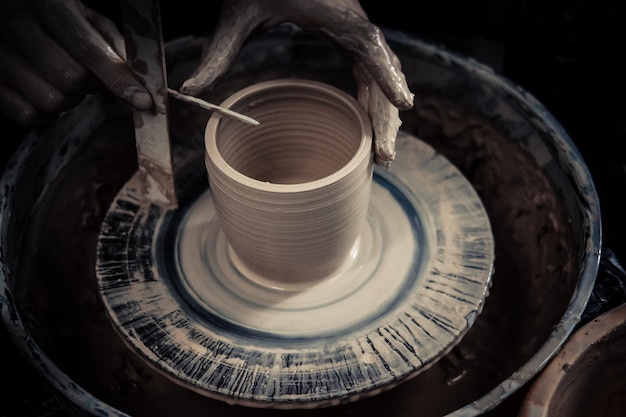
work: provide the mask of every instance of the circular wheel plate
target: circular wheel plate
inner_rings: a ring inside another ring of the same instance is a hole
[[[202,190],[194,201],[175,211],[168,211],[143,199],[136,175],[121,189],[106,216],[99,237],[96,270],[100,293],[113,323],[128,343],[142,356],[169,377],[197,392],[236,404],[260,407],[291,408],[331,405],[373,395],[414,376],[450,351],[463,337],[482,310],[493,272],[494,244],[488,217],[473,187],[450,162],[421,141],[401,131],[396,143],[397,157],[390,169],[375,169],[368,221],[346,264],[335,273],[311,285],[280,284],[269,277],[256,277],[241,267],[221,231],[209,190]]]

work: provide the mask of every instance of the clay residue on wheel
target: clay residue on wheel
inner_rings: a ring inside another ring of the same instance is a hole
[[[410,382],[416,392],[430,392],[447,405],[443,407],[437,406],[438,411],[450,412],[476,399],[516,372],[548,338],[554,326],[560,319],[567,306],[577,281],[577,250],[563,202],[549,180],[531,156],[487,121],[471,114],[454,102],[424,93],[417,93],[415,110],[404,119],[404,128],[427,141],[460,169],[476,189],[488,213],[494,234],[496,254],[492,287],[483,312],[460,344],[429,371]],[[419,394],[415,406],[427,401],[428,397]],[[434,385],[440,389],[427,388]]]
[[[454,103],[417,92],[414,109],[403,114],[403,128],[427,142],[459,168],[475,187],[489,215],[496,244],[495,273],[491,290],[483,311],[469,332],[455,349],[427,371],[391,390],[374,397],[348,404],[319,410],[302,410],[299,415],[343,416],[348,415],[441,416],[480,397],[507,378],[529,359],[545,341],[565,310],[577,280],[576,251],[562,203],[549,181],[530,156],[486,121],[472,115]],[[113,197],[136,168],[131,119],[107,124],[85,141],[85,147],[48,188],[39,207],[35,210],[21,251],[15,297],[25,323],[35,340],[61,370],[98,398],[134,416],[209,415],[232,416],[288,415],[277,410],[236,407],[185,390],[142,361],[123,341],[108,320],[97,291],[94,265],[99,227]],[[202,134],[208,114],[185,110],[176,114],[172,136],[190,138]],[[194,168],[184,173],[192,183]],[[203,161],[201,156],[188,167]]]

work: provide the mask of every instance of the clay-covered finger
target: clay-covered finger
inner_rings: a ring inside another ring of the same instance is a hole
[[[97,78],[103,83],[105,87],[116,95],[126,100],[138,109],[147,110],[152,104],[151,96],[132,72],[123,59],[92,25],[80,11],[80,6],[74,1],[51,0],[46,3],[41,17],[47,30],[70,55],[89,70]]]
[[[370,73],[384,93],[394,106],[402,110],[407,110],[412,108],[414,95],[410,90],[404,74],[402,71],[400,61],[396,54],[392,51],[379,28],[373,26],[371,37],[375,46],[361,50],[360,57]]]
[[[354,66],[354,73],[358,88],[358,99],[361,104],[367,111],[371,119],[374,136],[374,152],[376,164],[381,166],[388,167],[396,157],[395,145],[398,132],[402,123],[400,118],[398,109],[387,97],[369,72],[366,66],[361,63]]]
[[[226,2],[220,13],[218,24],[214,33],[204,50],[199,64],[188,80],[185,81],[180,89],[183,93],[196,96],[209,90],[224,77],[237,57],[247,38],[256,27],[262,15],[261,11],[257,9],[256,2],[230,2]]]
[[[382,31],[365,17],[357,11],[344,11],[340,13],[328,13],[328,16],[309,19],[310,30],[319,31],[328,36],[342,48],[351,53],[355,61],[361,63],[367,67],[368,71],[375,80],[389,100],[399,109],[405,110],[413,107],[413,95],[410,90],[404,74],[402,70],[400,61],[388,44]]]

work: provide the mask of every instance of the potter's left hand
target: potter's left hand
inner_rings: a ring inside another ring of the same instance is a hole
[[[113,21],[87,7],[80,0],[3,0],[0,18],[0,113],[4,113],[19,125],[27,128],[46,124],[59,114],[75,106],[87,95],[107,89],[139,109],[148,109],[152,104],[152,98],[125,63],[124,41]]]
[[[413,104],[413,95],[409,89],[398,58],[388,45],[381,30],[371,22],[357,0],[224,0],[216,30],[205,50],[199,66],[189,79],[183,85],[180,90],[188,94],[197,95],[209,90],[225,76],[247,39],[254,31],[265,30],[284,22],[290,22],[308,31],[328,37],[353,56],[355,77],[359,86],[359,100],[369,113],[374,131],[376,164],[387,165],[395,158],[395,141],[400,125],[399,111],[411,108]]]

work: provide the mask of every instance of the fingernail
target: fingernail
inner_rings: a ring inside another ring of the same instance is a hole
[[[380,149],[381,156],[384,156],[386,160],[394,160],[396,155],[395,148],[395,144],[389,141],[384,141]]]
[[[195,91],[197,87],[195,84],[195,79],[191,78],[190,78],[183,83],[180,89],[181,92],[185,94],[194,95]]]
[[[401,105],[398,107],[402,110],[407,110],[412,108],[414,104],[414,94],[409,92],[404,92],[402,99]]]
[[[127,100],[136,108],[140,110],[145,110],[149,109],[152,105],[152,99],[149,93],[139,88],[134,86],[130,86],[125,89],[122,96]]]

